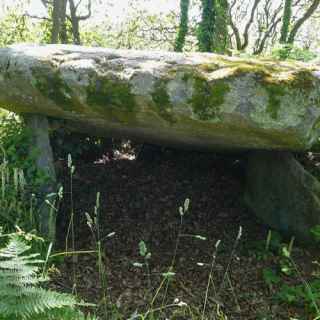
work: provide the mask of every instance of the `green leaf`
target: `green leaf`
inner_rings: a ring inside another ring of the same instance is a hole
[[[140,256],[145,257],[147,253],[147,249],[146,245],[144,241],[140,241],[139,244],[139,250]]]
[[[162,276],[165,278],[170,278],[174,277],[176,273],[172,272],[165,272],[167,273],[162,273]]]
[[[275,271],[269,268],[265,268],[264,270],[263,268],[263,278],[267,285],[270,286],[274,284],[275,284],[279,283],[281,279],[279,275],[277,275]]]
[[[39,269],[38,265],[44,262],[38,259],[39,254],[28,254],[30,247],[21,237],[16,234],[11,236],[8,243],[4,248],[0,249],[0,319],[14,319],[37,318],[36,315],[41,314],[49,314],[53,310],[61,308],[71,308],[75,307],[77,303],[74,296],[67,294],[62,294],[41,288],[41,283],[46,280],[39,273]],[[38,316],[39,319],[44,319],[46,318]]]
[[[312,228],[311,229],[310,231],[316,242],[320,242],[320,225],[317,225]]]
[[[283,246],[282,249],[282,255],[287,258],[290,258],[290,253],[287,247],[285,246]]]

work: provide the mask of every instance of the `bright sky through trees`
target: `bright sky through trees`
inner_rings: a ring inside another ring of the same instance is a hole
[[[130,7],[130,3],[135,5],[133,6],[145,9],[151,13],[158,13],[162,12],[167,13],[173,10],[179,10],[179,0],[115,0],[117,1],[109,0],[96,0],[94,5],[95,13],[95,17],[100,16],[104,16],[106,13],[111,19],[116,20],[123,19],[127,12]],[[28,7],[28,12],[33,15],[42,15],[45,13],[44,8],[40,0],[30,0],[30,4]],[[13,4],[17,1],[7,0],[0,0],[0,3]],[[28,1],[29,0],[25,0],[27,4]],[[83,1],[84,3],[87,1]]]

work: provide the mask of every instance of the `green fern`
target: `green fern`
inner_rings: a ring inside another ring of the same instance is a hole
[[[32,318],[32,320],[98,320],[98,318],[94,316],[89,315],[85,316],[81,311],[68,308],[68,309],[64,308],[62,309],[56,309],[49,312],[44,315],[42,314]]]
[[[38,265],[44,261],[38,259],[39,254],[28,254],[27,252],[30,248],[17,234],[11,237],[5,248],[0,249],[0,320],[22,319],[39,318],[35,316],[42,314],[48,314],[48,312],[54,314],[57,309],[68,307],[73,307],[77,304],[75,298],[71,295],[58,293],[53,291],[43,289],[39,285],[47,279],[39,276],[39,269]],[[44,315],[38,319],[44,319]]]

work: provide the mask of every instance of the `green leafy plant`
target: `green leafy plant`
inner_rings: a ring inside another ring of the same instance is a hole
[[[269,230],[267,236],[266,240],[261,240],[253,242],[248,249],[250,253],[254,255],[257,260],[265,260],[272,256],[277,255],[279,255],[280,250],[282,243],[282,239],[281,235],[277,232]]]
[[[319,309],[317,305],[320,299],[320,280],[317,279],[307,284],[308,285],[302,284],[298,285],[290,286],[286,284],[283,284],[280,289],[276,296],[280,301],[285,302],[289,304],[300,306],[305,306],[309,312],[315,314],[316,316],[320,316]]]
[[[16,115],[12,113],[7,113],[0,118],[0,141],[2,154],[2,158],[6,159],[12,167],[26,168],[30,166],[30,164],[32,168],[32,161],[35,160],[29,158],[30,153],[29,150],[31,142],[31,138],[30,134],[24,125],[23,121]],[[29,172],[32,174],[35,172]]]
[[[317,243],[320,242],[320,225],[315,225],[317,226],[312,227],[310,231],[314,239]]]
[[[132,264],[136,267],[141,268],[145,267],[148,278],[148,287],[151,288],[151,275],[150,270],[149,261],[151,258],[151,252],[149,252],[147,247],[144,241],[140,241],[139,244],[139,253],[141,257],[142,257],[144,261],[143,263],[139,262],[135,262]]]
[[[9,240],[5,247],[0,250],[0,319],[6,320],[34,318],[37,315],[44,315],[50,310],[65,308],[74,308],[77,304],[76,300],[72,295],[59,293],[49,290],[44,289],[40,285],[47,279],[40,274],[39,265],[44,262],[38,259],[39,254],[29,254],[28,252],[31,248],[18,234],[9,235]],[[44,319],[40,317],[37,319]]]
[[[277,284],[281,281],[281,277],[279,276],[275,270],[268,268],[264,268],[263,271],[263,278],[265,282],[268,286],[271,291],[273,287],[273,286]]]
[[[57,198],[55,194],[47,195],[45,202],[39,200],[36,194],[31,192],[33,188],[27,183],[23,169],[12,168],[5,159],[0,165],[0,224],[5,232],[9,233],[15,231],[17,226],[26,231],[31,233],[38,234],[40,229],[40,211],[42,206],[47,206],[50,214],[49,219],[54,217],[57,210],[59,202],[62,198],[62,188],[60,188]]]
[[[289,44],[283,44],[278,47],[274,48],[272,52],[272,56],[277,59],[286,60],[284,59],[289,59],[306,62],[310,61],[316,58],[317,56],[315,53],[307,49],[303,49]]]
[[[293,245],[295,240],[293,236],[288,244],[282,243],[281,241],[277,242],[273,258],[277,263],[277,269],[265,268],[263,269],[262,276],[265,282],[268,286],[270,290],[276,289],[275,299],[279,300],[283,302],[301,307],[305,307],[310,315],[318,317],[312,319],[318,319],[320,312],[318,305],[320,298],[320,280],[318,279],[308,281],[304,278],[297,265],[292,257]],[[297,285],[288,285],[287,281],[289,278],[296,279],[301,283]],[[271,244],[271,233],[269,232],[268,238]]]
[[[16,168],[12,169],[9,166],[7,162],[3,162],[0,166],[1,194],[0,195],[0,222],[5,232],[12,232],[15,230],[15,226],[19,226],[29,232],[37,230],[37,221],[35,203],[36,205],[36,199],[34,195],[28,196],[27,193],[27,187],[24,174],[22,170]]]
[[[23,120],[13,113],[8,113],[1,117],[0,118],[0,142],[1,162],[6,164],[10,169],[18,169],[23,171],[25,178],[28,183],[28,187],[30,192],[34,191],[48,179],[44,173],[39,171],[36,165],[36,160],[39,150],[33,147],[32,134],[30,130],[26,126]]]

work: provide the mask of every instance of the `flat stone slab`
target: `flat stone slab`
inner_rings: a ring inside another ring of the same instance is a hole
[[[63,45],[17,45],[8,48],[0,49],[0,107],[19,113],[39,114],[62,120],[65,125],[92,135],[108,136],[112,135],[139,139],[146,142],[208,150],[241,150],[258,149],[303,151],[311,148],[320,135],[320,66],[289,62],[235,58],[211,54],[195,53],[184,54],[164,52],[116,50]]]

